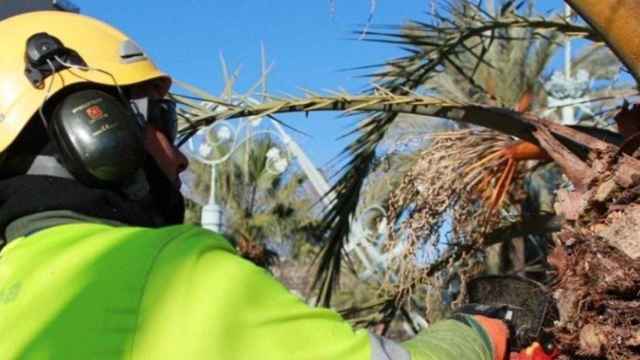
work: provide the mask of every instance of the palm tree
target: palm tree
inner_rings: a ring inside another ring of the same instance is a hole
[[[261,136],[251,142],[251,147],[240,146],[232,158],[222,164],[219,174],[219,192],[222,204],[229,209],[230,215],[227,220],[227,225],[231,234],[239,241],[262,244],[269,242],[298,245],[312,240],[314,234],[308,230],[313,230],[316,219],[313,215],[314,200],[304,192],[305,176],[301,172],[281,174],[269,169],[267,153],[277,145],[269,136]],[[243,159],[249,159],[245,164]]]

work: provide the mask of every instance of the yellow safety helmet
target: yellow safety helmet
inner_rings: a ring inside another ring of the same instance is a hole
[[[124,86],[148,82],[152,83],[165,95],[171,84],[171,78],[159,70],[143,51],[131,38],[114,28],[98,20],[79,14],[57,11],[40,11],[18,15],[0,21],[0,39],[2,39],[2,55],[0,59],[0,155],[17,138],[21,131],[42,105],[45,100],[70,85],[82,83],[94,83],[110,86]],[[35,34],[45,33],[59,40],[66,48],[76,52],[89,69],[86,70],[63,68],[44,78],[41,84],[35,84],[27,75],[28,69],[27,43]]]

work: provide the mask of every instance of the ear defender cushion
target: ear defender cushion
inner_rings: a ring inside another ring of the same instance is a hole
[[[144,149],[142,138],[142,130],[135,116],[130,109],[117,98],[103,91],[90,89],[74,92],[61,99],[55,108],[49,121],[50,136],[58,148],[63,164],[76,179],[88,186],[97,187],[116,187],[129,181],[143,165]]]

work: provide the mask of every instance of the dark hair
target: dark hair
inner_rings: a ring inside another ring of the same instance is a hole
[[[47,132],[43,123],[40,119],[40,115],[36,114],[28,123],[11,145],[3,153],[3,158],[0,164],[0,179],[8,178],[26,173],[36,156],[42,153],[49,143],[49,138]]]

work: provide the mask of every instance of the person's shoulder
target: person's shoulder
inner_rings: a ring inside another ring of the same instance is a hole
[[[204,251],[211,250],[221,250],[229,252],[235,252],[234,248],[226,238],[220,234],[207,230],[192,224],[181,224],[157,228],[146,228],[143,232],[145,237],[150,237],[156,241],[161,240],[167,242],[166,246],[177,249],[199,249]]]
[[[125,251],[140,251],[153,253],[178,251],[185,252],[220,250],[228,252],[236,252],[229,241],[219,234],[191,224],[182,224],[155,228],[128,226],[116,226],[101,224],[90,224],[76,224],[61,226],[44,231],[40,235],[60,240],[67,249],[74,244],[78,245],[88,240],[95,245],[117,247]]]

